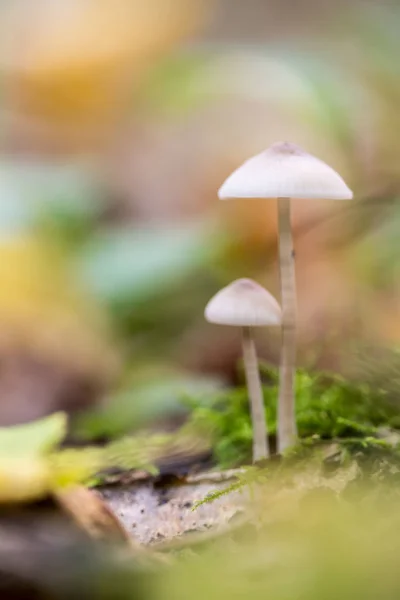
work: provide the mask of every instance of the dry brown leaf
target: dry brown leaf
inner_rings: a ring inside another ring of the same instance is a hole
[[[60,489],[54,492],[54,496],[62,509],[66,511],[75,522],[91,537],[102,540],[119,542],[131,544],[132,539],[127,532],[121,523],[109,507],[96,492],[87,489],[81,486],[75,486],[64,489]]]

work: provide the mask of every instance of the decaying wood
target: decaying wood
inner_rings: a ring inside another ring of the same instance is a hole
[[[214,501],[200,506],[194,511],[193,508],[197,502],[202,500],[209,494],[224,489],[228,483],[218,474],[220,482],[202,481],[181,483],[177,485],[167,485],[161,486],[154,481],[143,482],[127,486],[114,486],[103,488],[100,491],[104,500],[123,524],[128,532],[141,544],[150,545],[182,536],[211,530],[216,531],[227,526],[241,513],[248,502],[248,492],[233,492]],[[231,478],[233,473],[228,473]]]

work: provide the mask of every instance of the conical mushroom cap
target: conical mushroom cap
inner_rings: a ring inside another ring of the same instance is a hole
[[[281,324],[281,309],[277,301],[269,292],[256,282],[250,279],[240,279],[235,281],[228,286],[219,291],[208,303],[205,310],[205,317],[208,322],[222,325],[241,326],[275,326]]]
[[[305,199],[319,199],[342,200],[351,199],[354,195],[339,175],[328,165],[293,144],[285,142],[275,144],[263,152],[248,160],[240,167],[230,175],[220,189],[218,194],[220,199],[241,198],[279,198],[283,197]]]

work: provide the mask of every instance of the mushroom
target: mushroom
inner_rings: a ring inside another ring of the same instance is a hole
[[[260,285],[251,279],[239,279],[219,291],[208,303],[205,310],[205,317],[208,322],[223,325],[238,326],[242,328],[242,340],[244,364],[251,411],[251,415],[253,431],[253,463],[269,456],[269,450],[265,411],[262,389],[257,357],[252,328],[263,326],[276,326],[281,324],[281,309],[274,297]]]
[[[281,296],[283,317],[282,322],[282,348],[280,366],[280,387],[278,405],[278,451],[282,452],[295,441],[297,434],[295,415],[294,383],[296,352],[296,296],[293,242],[292,238],[290,214],[290,198],[343,200],[350,199],[354,196],[341,177],[330,167],[323,162],[307,153],[296,145],[285,142],[275,144],[263,152],[248,160],[227,179],[220,189],[218,194],[220,199],[243,198],[277,198],[278,202],[279,257],[280,265]]]

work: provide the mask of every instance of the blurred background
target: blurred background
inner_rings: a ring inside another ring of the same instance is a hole
[[[290,140],[326,161],[341,174],[356,195],[352,202],[300,201],[293,204],[299,303],[299,364],[310,369],[328,369],[356,377],[364,376],[364,355],[379,363],[395,350],[399,336],[400,202],[400,65],[400,8],[396,2],[305,0],[284,3],[276,0],[21,0],[3,0],[0,9],[0,141],[0,426],[27,421],[61,409],[74,413],[90,410],[85,433],[94,437],[123,431],[137,416],[137,407],[143,400],[149,412],[161,402],[174,405],[178,389],[199,391],[235,381],[241,338],[235,329],[207,325],[202,314],[209,297],[237,277],[253,277],[279,298],[275,202],[263,200],[217,202],[217,189],[236,166],[276,141]],[[279,333],[263,329],[256,334],[261,356],[275,364],[279,355]]]

